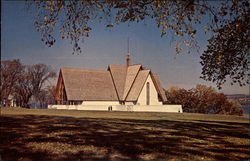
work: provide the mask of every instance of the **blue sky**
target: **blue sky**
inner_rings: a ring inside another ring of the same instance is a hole
[[[188,89],[194,87],[197,83],[201,84],[210,85],[216,87],[214,83],[207,82],[199,78],[201,75],[200,55],[196,53],[176,55],[175,48],[175,41],[170,46],[170,37],[160,38],[160,31],[151,20],[147,20],[141,23],[131,23],[130,26],[123,24],[110,29],[105,28],[105,24],[101,24],[97,22],[93,23],[93,27],[89,38],[85,38],[81,45],[83,53],[79,55],[72,55],[72,46],[68,40],[58,38],[54,46],[50,47],[45,46],[41,40],[40,33],[36,32],[34,26],[34,15],[27,13],[24,6],[25,1],[17,2],[12,1],[8,2],[2,2],[1,25],[1,60],[18,59],[25,64],[30,64],[43,63],[52,67],[57,73],[62,66],[92,69],[107,69],[108,64],[116,64],[125,65],[125,57],[127,50],[127,38],[130,37],[130,51],[132,60],[132,64],[141,64],[146,67],[151,69],[155,73],[159,74],[164,88],[168,88],[173,85]],[[248,87],[240,87],[236,85],[232,86],[226,83],[221,91],[227,94],[234,94],[238,93],[249,94]],[[206,47],[208,36],[199,31],[197,36],[202,52]],[[201,28],[202,26],[197,26]]]

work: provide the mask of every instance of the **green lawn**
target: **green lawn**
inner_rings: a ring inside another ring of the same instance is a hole
[[[1,110],[0,125],[0,153],[2,160],[104,160],[245,160],[250,159],[249,151],[249,118],[245,117],[218,115],[163,113],[146,113],[124,112],[107,112],[87,111],[65,110],[35,110],[15,108],[5,108]]]

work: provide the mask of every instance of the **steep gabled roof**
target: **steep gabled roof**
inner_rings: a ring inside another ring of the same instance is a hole
[[[70,100],[98,100],[103,101],[107,100],[108,101],[116,101],[118,100],[114,85],[109,71],[99,70],[88,70],[84,69],[68,68],[61,68],[61,72],[62,74],[66,92],[67,94],[67,99]]]
[[[155,74],[152,74],[152,79],[155,85],[156,89],[158,93],[162,99],[162,102],[166,102],[167,100],[165,93],[161,85],[161,84],[160,80],[159,75]]]
[[[131,65],[133,66],[128,66],[127,69],[126,80],[124,88],[124,91],[122,99],[124,101],[126,98],[132,86],[134,81],[135,81],[137,75],[141,67],[141,65]]]
[[[62,99],[61,96],[62,98],[62,93],[61,93],[63,90],[63,94],[64,92],[66,97],[68,97],[66,95],[68,94],[66,93],[65,92],[63,80],[62,74],[61,70],[60,70],[57,82],[57,84],[54,98],[56,99],[54,100],[61,100]]]
[[[137,100],[144,85],[150,72],[150,70],[143,70],[139,71],[139,72],[136,78],[130,91],[129,92],[128,96],[126,97],[126,101],[135,101]]]
[[[127,66],[113,65],[111,64],[110,66],[109,64],[108,71],[109,69],[114,83],[115,89],[116,89],[119,100],[122,100],[124,91],[124,88],[126,80],[127,70]]]
[[[149,75],[150,75],[152,79],[157,91],[163,102],[167,100],[160,82],[159,76],[150,72],[150,70],[142,68],[142,65],[123,66],[117,65],[109,65],[108,70],[93,70],[70,68],[61,68],[58,80],[57,88],[57,92],[56,96],[59,97],[59,89],[65,88],[66,95],[66,99],[69,100],[104,101],[137,101],[143,87]]]

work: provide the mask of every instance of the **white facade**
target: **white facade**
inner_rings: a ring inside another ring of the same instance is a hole
[[[119,105],[119,101],[84,101],[83,100],[82,105]]]
[[[151,75],[148,75],[147,79],[139,96],[136,104],[139,105],[147,105],[147,83],[149,83],[149,105],[162,105],[162,101],[161,103],[158,98],[158,94],[155,86],[152,80]]]
[[[179,113],[183,113],[181,105],[113,105],[112,107],[112,111],[122,111],[139,112],[170,112]],[[83,110],[100,111],[110,111],[111,109],[109,105],[50,105],[49,104],[48,109],[59,109],[78,110]]]

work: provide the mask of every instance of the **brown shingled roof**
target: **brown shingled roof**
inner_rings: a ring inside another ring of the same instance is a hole
[[[150,70],[143,69],[141,65],[124,66],[116,65],[109,65],[108,70],[93,70],[70,68],[64,68],[66,67],[61,68],[61,73],[63,81],[65,88],[67,100],[72,100],[107,101],[136,101],[138,98],[148,76],[151,75],[155,86],[157,91],[161,97],[163,102],[166,102],[166,97],[162,88],[159,78],[159,76],[151,73]],[[58,86],[57,90],[60,88]]]
[[[139,71],[139,72],[136,78],[130,91],[129,92],[128,96],[126,97],[126,101],[136,101],[138,98],[145,83],[149,74],[150,70],[143,70]]]
[[[128,66],[127,69],[126,80],[124,88],[124,92],[123,95],[122,100],[125,100],[127,96],[130,89],[131,89],[132,85],[135,80],[136,77],[138,73],[140,68],[141,68],[141,65],[134,65],[132,66]]]
[[[167,100],[165,93],[161,85],[161,84],[160,80],[159,75],[155,74],[152,74],[152,79],[156,87],[157,92],[158,92],[162,99],[162,102],[166,102]]]
[[[127,66],[113,65],[109,65],[109,66],[108,70],[109,68],[114,84],[114,85],[116,89],[119,100],[122,100],[123,96],[124,88],[126,80],[127,70]]]
[[[61,70],[64,82],[68,100],[101,100],[116,101],[118,100],[117,96],[112,80],[111,76],[109,71],[99,70],[87,70],[83,69],[67,68],[61,68]]]

